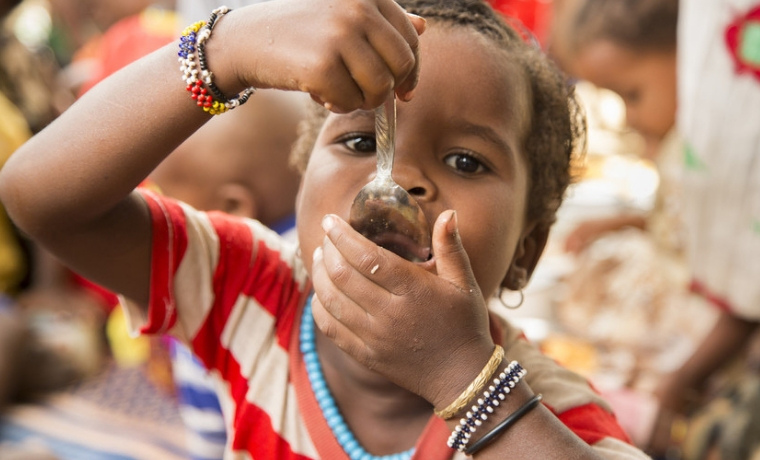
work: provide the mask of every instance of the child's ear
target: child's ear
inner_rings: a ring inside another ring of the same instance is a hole
[[[512,262],[506,276],[502,282],[502,286],[508,289],[516,291],[524,288],[527,284],[546,246],[550,229],[549,226],[533,223],[526,228],[517,246]]]
[[[216,194],[216,203],[218,209],[229,214],[241,217],[253,218],[257,218],[257,207],[255,199],[251,190],[247,187],[243,185],[234,183],[228,183],[219,187]]]

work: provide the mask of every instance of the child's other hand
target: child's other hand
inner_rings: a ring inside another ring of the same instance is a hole
[[[448,404],[457,395],[447,394],[459,382],[452,382],[452,375],[464,374],[466,381],[473,366],[475,376],[493,349],[493,342],[489,333],[486,303],[475,280],[457,231],[456,215],[450,210],[440,214],[434,227],[433,242],[434,259],[423,264],[415,264],[377,246],[363,237],[337,216],[327,216],[323,222],[326,233],[323,245],[315,251],[312,275],[316,295],[313,301],[313,312],[317,327],[335,343],[359,362],[423,397],[436,406]]]
[[[260,4],[234,11],[221,20],[207,46],[207,55],[219,87],[226,91],[249,86],[309,92],[313,99],[335,112],[347,112],[357,109],[371,109],[379,106],[394,88],[400,99],[408,99],[417,82],[419,66],[418,55],[418,35],[425,29],[424,19],[408,14],[392,0],[325,0],[319,1],[282,0]]]

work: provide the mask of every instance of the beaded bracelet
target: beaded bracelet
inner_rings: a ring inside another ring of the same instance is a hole
[[[232,10],[223,6],[212,11],[209,21],[199,21],[187,27],[183,32],[180,39],[178,56],[183,79],[187,84],[186,88],[191,94],[192,99],[205,111],[213,115],[217,115],[233,109],[245,103],[255,91],[254,87],[249,87],[232,98],[227,98],[213,82],[213,74],[207,67],[205,51],[205,43],[210,37],[213,29],[218,19]]]
[[[515,423],[526,414],[537,406],[542,401],[542,394],[538,394],[514,412],[492,429],[470,447],[464,450],[465,455],[471,456],[483,448]]]
[[[516,361],[512,361],[507,368],[498,375],[493,381],[492,385],[483,393],[483,398],[477,399],[477,405],[473,405],[471,410],[467,412],[460,422],[452,432],[448,440],[447,445],[452,448],[461,452],[464,451],[472,435],[477,429],[500,404],[517,384],[528,372]]]
[[[481,372],[461,394],[451,404],[441,411],[434,410],[435,415],[445,420],[452,418],[458,412],[468,404],[481,390],[485,385],[487,381],[493,374],[503,359],[504,355],[504,349],[499,345],[495,345],[492,355],[488,362]]]

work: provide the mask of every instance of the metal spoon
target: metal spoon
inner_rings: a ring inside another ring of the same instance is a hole
[[[395,96],[392,92],[383,105],[375,109],[377,172],[375,178],[360,190],[351,207],[349,221],[350,225],[368,239],[410,261],[419,262],[428,260],[431,254],[431,235],[427,221],[422,210],[412,196],[394,182],[391,176],[395,149],[396,109]]]

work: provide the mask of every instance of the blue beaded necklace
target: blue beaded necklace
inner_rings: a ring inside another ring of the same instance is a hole
[[[309,297],[303,311],[300,330],[300,349],[303,355],[309,381],[320,408],[333,434],[342,448],[352,460],[410,460],[414,452],[414,447],[404,452],[383,456],[374,456],[365,451],[356,439],[344,420],[332,396],[324,378],[320,362],[316,350],[314,327],[311,305],[311,297]]]

